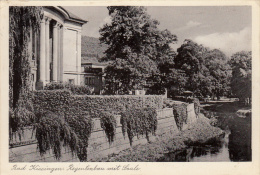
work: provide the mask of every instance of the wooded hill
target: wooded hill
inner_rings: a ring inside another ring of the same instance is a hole
[[[100,44],[100,42],[98,38],[91,37],[87,36],[82,36],[81,47],[81,54],[82,58],[94,59],[95,58],[98,60],[96,61],[100,61],[100,57],[101,59],[104,55],[104,51],[107,49],[107,45],[103,44]]]

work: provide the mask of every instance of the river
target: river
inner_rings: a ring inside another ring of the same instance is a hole
[[[234,112],[216,112],[205,110],[203,110],[204,115],[209,118],[214,118],[214,124],[220,128],[225,131],[225,135],[217,139],[215,143],[210,145],[196,146],[192,146],[187,149],[177,152],[167,153],[164,158],[164,161],[175,162],[235,162],[250,161],[252,160],[251,141],[251,116],[244,117],[240,117]]]

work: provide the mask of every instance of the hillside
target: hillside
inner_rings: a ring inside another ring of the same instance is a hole
[[[100,44],[99,39],[97,38],[86,36],[82,36],[81,47],[81,53],[82,59],[86,60],[91,60],[93,62],[99,62],[102,57],[104,56],[104,52],[107,48],[107,45],[103,44]]]

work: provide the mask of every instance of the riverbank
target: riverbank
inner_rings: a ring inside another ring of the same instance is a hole
[[[196,145],[208,144],[210,142],[214,142],[215,138],[216,138],[224,134],[222,130],[216,127],[210,126],[210,120],[206,118],[203,114],[200,114],[196,122],[195,122],[185,130],[175,134],[171,136],[167,134],[160,137],[156,137],[156,141],[142,145],[137,145],[132,148],[128,149],[122,151],[117,154],[112,154],[104,158],[97,159],[99,158],[89,160],[95,162],[100,161],[105,162],[151,162],[160,161],[166,153],[173,152],[185,149],[191,146]]]
[[[201,111],[206,117],[210,119],[211,124],[218,127],[231,133],[228,138],[228,151],[229,157],[231,161],[252,161],[252,149],[251,145],[252,137],[252,121],[251,114],[252,116],[252,111],[250,106],[246,106],[236,101],[232,102],[226,101],[227,102],[219,101],[217,102],[205,103],[201,105]]]
[[[242,111],[251,112],[251,106],[246,106],[242,103],[238,101],[227,101],[221,100],[223,101],[212,101],[204,103],[201,103],[200,107],[205,110],[208,111],[216,112],[227,113],[235,113],[239,111]]]

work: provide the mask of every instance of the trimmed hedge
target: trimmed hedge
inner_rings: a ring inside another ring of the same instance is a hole
[[[103,112],[105,111],[109,112],[113,114],[119,114],[123,111],[130,109],[134,109],[143,108],[149,107],[157,109],[162,109],[163,103],[163,96],[155,95],[138,96],[132,95],[111,95],[113,96],[105,95],[73,95],[70,91],[66,90],[51,90],[53,91],[45,90],[41,90],[39,91],[35,91],[33,101],[35,111],[43,110],[47,111],[51,111],[57,114],[64,113],[71,110],[76,111],[88,112],[92,118],[100,118]]]
[[[37,113],[41,111],[49,111],[59,114],[65,111],[70,103],[71,93],[69,90],[51,90],[53,91],[45,90],[41,90],[39,91],[35,91],[34,93],[33,102],[35,113]]]

